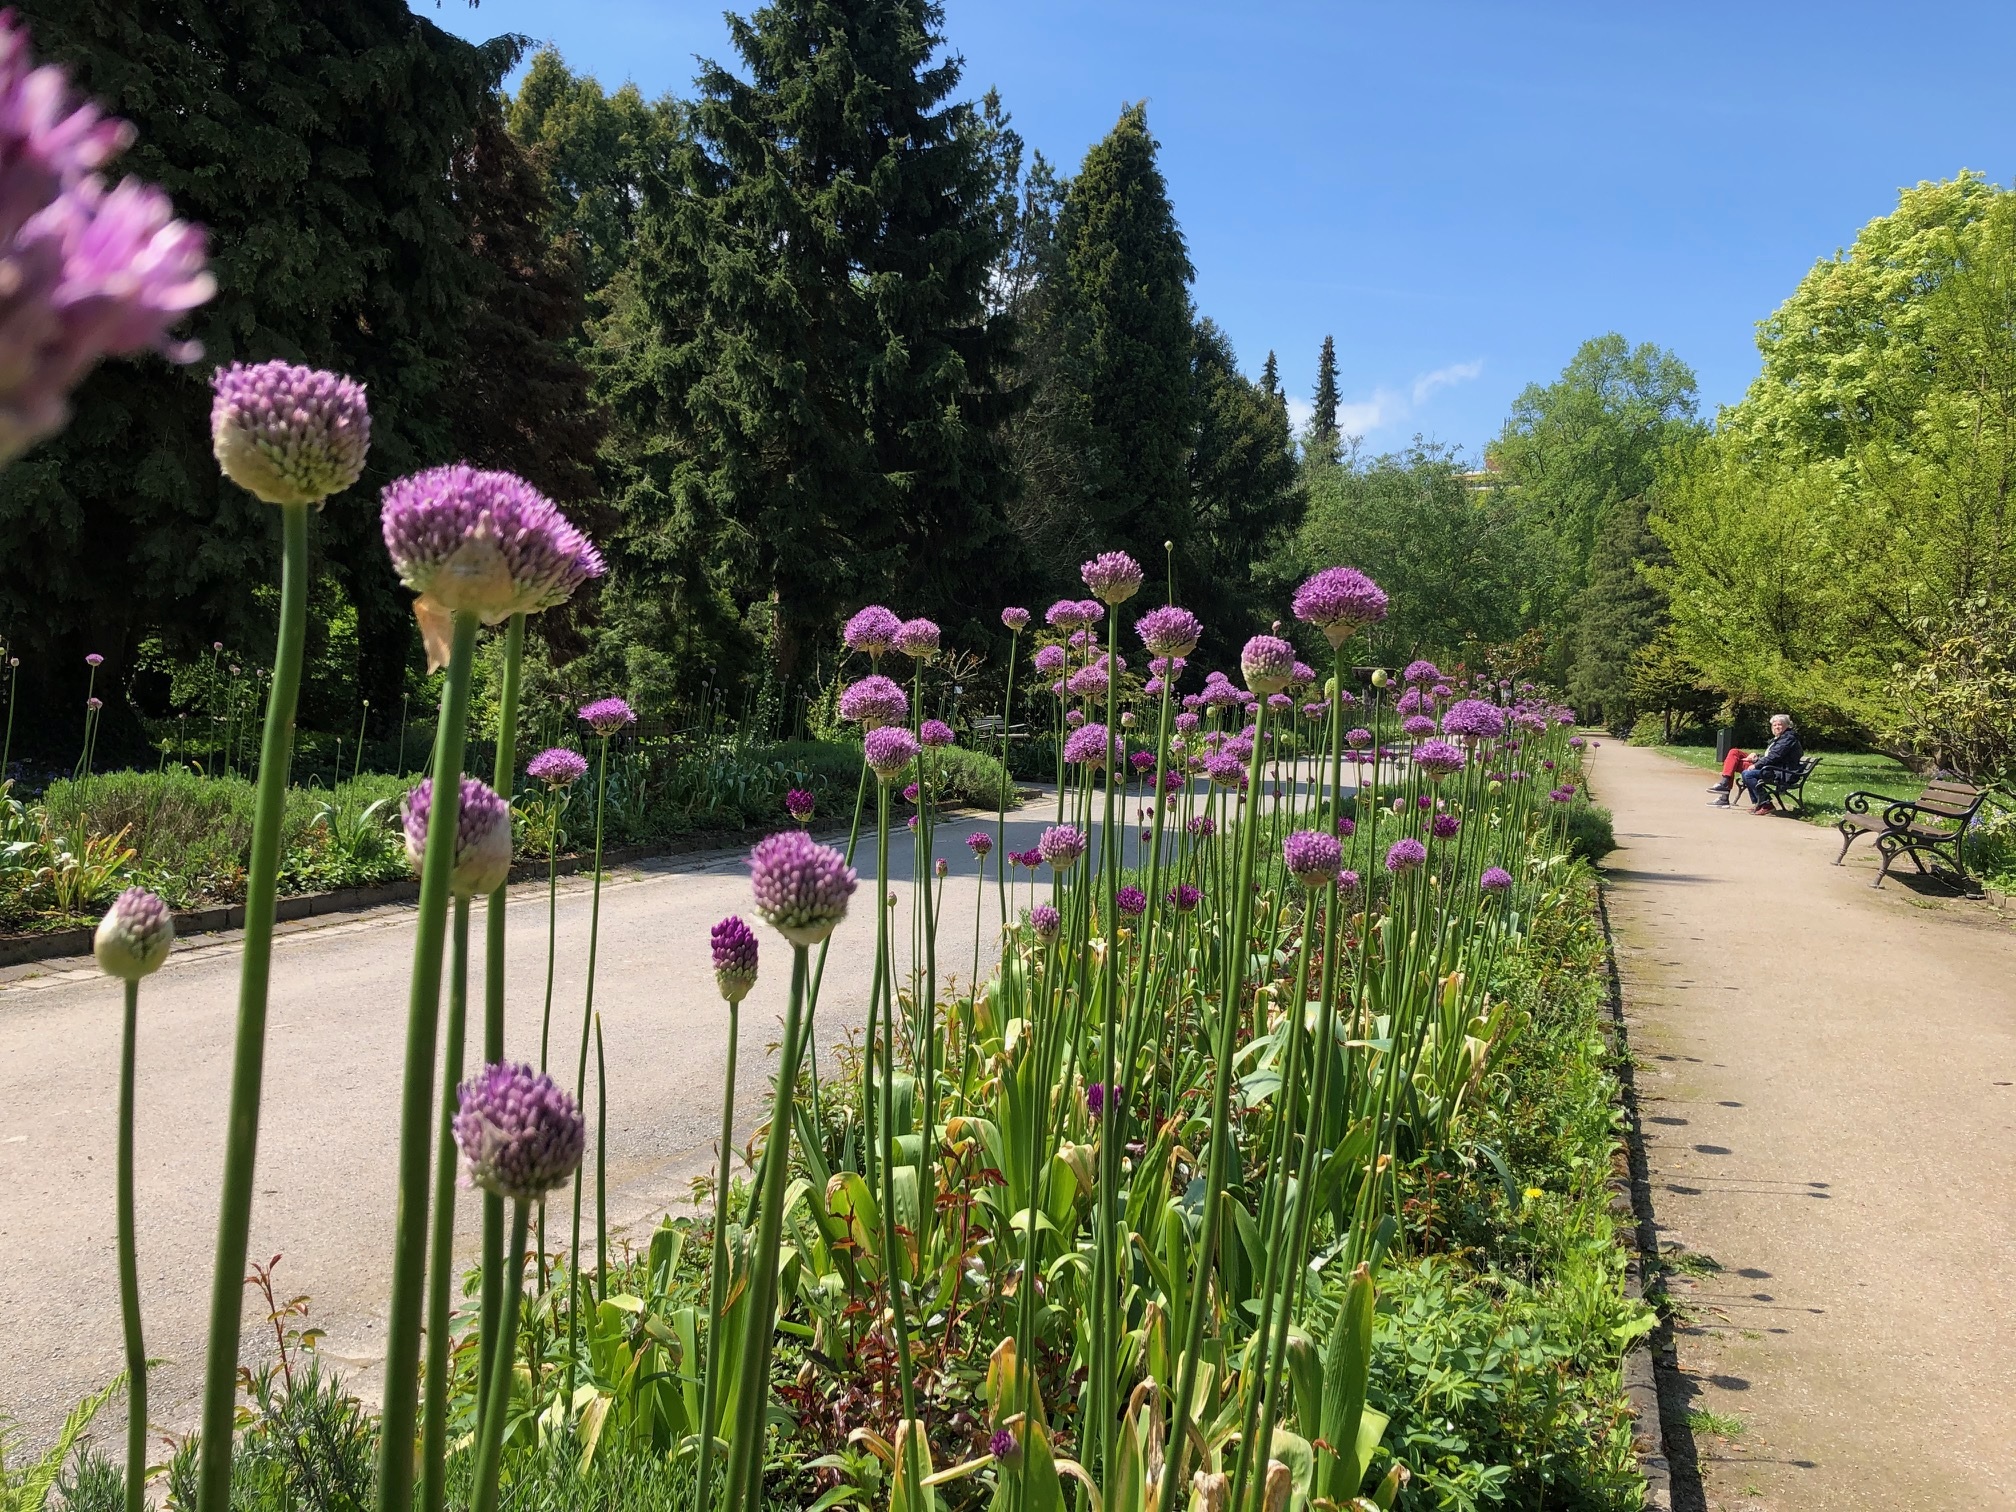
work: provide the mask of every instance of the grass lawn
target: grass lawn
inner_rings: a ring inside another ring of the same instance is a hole
[[[1925,779],[1915,774],[1894,758],[1877,753],[1819,751],[1820,765],[1805,786],[1806,818],[1813,822],[1831,824],[1841,816],[1844,796],[1853,791],[1864,790],[1895,798],[1915,798],[1922,791]],[[1718,769],[1713,746],[1671,745],[1657,748],[1665,754],[1713,773]]]

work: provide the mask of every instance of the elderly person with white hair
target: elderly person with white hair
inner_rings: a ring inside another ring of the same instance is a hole
[[[1736,781],[1739,777],[1753,804],[1753,814],[1769,814],[1776,811],[1769,798],[1760,791],[1761,784],[1780,782],[1796,782],[1805,754],[1790,715],[1779,713],[1770,717],[1771,740],[1764,752],[1754,758],[1740,750],[1732,750],[1725,760],[1722,779],[1709,790],[1718,794],[1717,806],[1727,806]]]

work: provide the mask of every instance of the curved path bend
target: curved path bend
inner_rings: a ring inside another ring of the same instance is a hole
[[[2016,1505],[2016,932],[1990,905],[1896,878],[1877,891],[1867,842],[1838,870],[1834,830],[1707,805],[1704,773],[1656,753],[1604,741],[1588,761],[1591,792],[1614,812],[1619,847],[1604,864],[1661,1244],[1673,1266],[1680,1386],[1692,1411],[1703,1504],[1710,1508],[1971,1512]]]

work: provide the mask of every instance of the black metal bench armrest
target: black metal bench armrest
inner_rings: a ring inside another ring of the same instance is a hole
[[[1892,796],[1863,790],[1848,793],[1843,801],[1843,808],[1846,813],[1865,814],[1870,812],[1872,804],[1882,805],[1886,808],[1909,801],[1898,799]]]

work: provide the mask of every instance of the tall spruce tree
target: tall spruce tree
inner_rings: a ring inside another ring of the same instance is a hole
[[[1290,425],[1283,397],[1266,380],[1250,382],[1238,370],[1230,339],[1207,317],[1195,330],[1192,376],[1196,429],[1189,464],[1193,518],[1178,595],[1206,621],[1208,656],[1233,657],[1246,637],[1265,628],[1262,589],[1254,580],[1255,566],[1299,524],[1303,499]]]
[[[1337,412],[1341,399],[1334,337],[1326,333],[1320,349],[1317,381],[1313,397],[1312,415],[1309,423],[1306,450],[1311,461],[1323,464],[1334,464],[1340,459],[1341,439],[1337,426]]]
[[[955,622],[975,614],[1005,542],[1009,477],[1000,436],[1011,406],[1012,319],[989,306],[989,278],[1007,238],[1015,147],[997,112],[952,100],[963,65],[941,51],[942,7],[925,0],[782,0],[728,23],[740,70],[703,64],[690,129],[637,221],[634,304],[612,313],[605,387],[617,412],[618,559],[633,591],[721,610],[722,563],[730,564],[740,599],[775,595],[787,672],[842,611],[872,595]]]
[[[1262,389],[1271,397],[1279,397],[1281,393],[1277,356],[1274,350],[1269,349],[1263,367],[1261,382]]]

